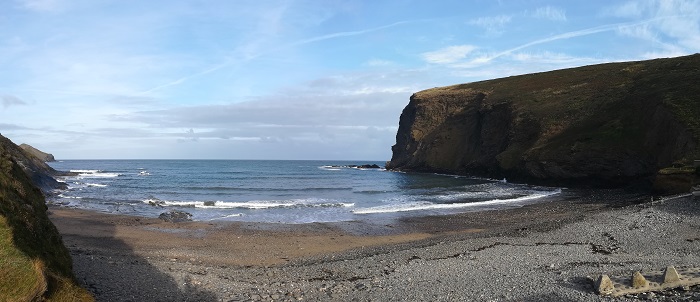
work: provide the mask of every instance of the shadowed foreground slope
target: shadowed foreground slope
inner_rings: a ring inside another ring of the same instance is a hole
[[[503,178],[536,183],[567,185],[621,185],[652,180],[659,170],[674,165],[688,165],[695,159],[700,159],[700,84],[700,54],[678,58],[596,65],[492,80],[425,90],[414,94],[402,113],[392,158],[387,167],[394,170],[448,173]]]
[[[59,301],[92,301],[92,297],[75,283],[71,268],[71,259],[56,228],[48,218],[44,198],[40,190],[34,186],[22,168],[15,160],[18,147],[0,135],[0,277],[0,301],[36,301],[40,300]]]

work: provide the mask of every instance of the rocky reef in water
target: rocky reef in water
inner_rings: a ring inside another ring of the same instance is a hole
[[[8,139],[0,135],[0,275],[0,301],[92,301],[90,294],[78,286],[73,276],[71,258],[56,228],[48,218],[44,196],[41,191],[33,182],[37,174],[43,172],[42,168],[35,166],[33,158],[28,158],[24,151]],[[35,176],[30,178],[28,172]],[[51,175],[43,175],[50,179]]]
[[[412,95],[409,103],[402,112],[391,161],[386,164],[392,170],[446,173],[508,179],[541,184],[579,186],[623,186],[633,184],[647,184],[649,188],[673,166],[685,171],[681,191],[691,186],[697,172],[692,166],[694,160],[700,159],[700,84],[700,54],[675,58],[595,65],[491,80],[425,90]],[[661,192],[667,188],[661,183],[658,188]]]

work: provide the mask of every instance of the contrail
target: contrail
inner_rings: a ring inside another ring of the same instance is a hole
[[[341,32],[324,35],[303,40],[297,41],[277,50],[288,48],[289,47],[302,45],[320,41],[343,37],[360,35],[376,31],[393,27],[400,25],[411,23],[417,21],[400,21],[394,23],[382,26],[364,30],[356,31]]]
[[[262,52],[252,56],[246,57],[243,61],[249,61],[257,58],[261,56],[276,52],[293,47],[299,46],[316,42],[338,38],[361,35],[389,28],[409,23],[415,22],[417,21],[400,21],[394,23],[364,30],[354,31],[340,32],[319,36],[297,41],[271,50],[266,52]],[[144,95],[168,87],[180,84],[190,79],[208,74],[223,68],[231,64],[233,60],[227,60],[222,63],[197,73],[180,78],[174,81],[169,82],[141,92],[137,95]]]
[[[485,63],[497,58],[507,55],[519,50],[533,46],[559,40],[567,39],[615,30],[619,28],[636,26],[672,17],[660,17],[637,22],[632,22],[618,23],[599,26],[591,28],[568,32],[537,40],[523,44],[518,46],[495,54],[495,55],[485,58],[481,58],[481,63]]]

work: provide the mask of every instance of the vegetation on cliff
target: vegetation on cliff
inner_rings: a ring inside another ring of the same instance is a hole
[[[66,187],[65,183],[58,182],[54,177],[61,174],[46,164],[45,158],[39,157],[27,149],[16,145],[8,139],[0,135],[0,145],[4,146],[11,157],[22,169],[29,177],[34,185],[38,186],[45,195],[49,195],[56,189],[63,189]],[[47,154],[38,150],[40,153]]]
[[[700,159],[700,84],[700,54],[676,58],[595,65],[431,89],[414,94],[401,116],[396,145],[392,146],[393,154],[387,168],[409,171],[438,172],[512,179],[539,183],[577,185],[621,185],[653,178],[659,170],[674,165],[689,165],[693,159]]]
[[[92,301],[90,294],[77,285],[72,274],[72,267],[70,255],[65,247],[57,230],[48,218],[43,194],[31,181],[23,169],[14,158],[21,155],[15,154],[20,149],[7,139],[0,135],[0,277],[0,301]]]
[[[30,145],[26,144],[20,144],[19,147],[44,162],[51,162],[55,161],[55,159],[53,155],[49,153],[47,153],[37,149]]]

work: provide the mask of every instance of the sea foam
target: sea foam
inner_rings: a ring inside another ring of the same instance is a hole
[[[354,206],[354,203],[345,203],[321,200],[316,198],[300,199],[285,201],[255,201],[237,202],[215,201],[172,201],[150,198],[142,201],[143,203],[152,204],[156,204],[164,206],[187,207],[196,208],[219,209],[248,209],[253,210],[279,208],[304,208],[327,207],[350,207]]]
[[[555,190],[547,193],[542,193],[508,199],[494,199],[480,202],[458,203],[434,203],[426,201],[386,205],[352,210],[353,213],[358,214],[366,214],[389,213],[414,211],[427,210],[454,209],[495,205],[503,205],[507,204],[516,205],[521,202],[534,200],[560,193],[560,190]]]

